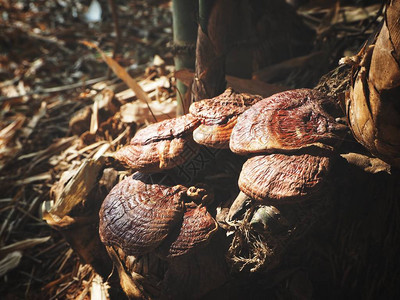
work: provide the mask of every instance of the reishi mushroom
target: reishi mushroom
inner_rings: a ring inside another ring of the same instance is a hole
[[[173,227],[180,223],[184,213],[184,197],[186,193],[186,188],[180,185],[174,186],[164,185],[150,182],[146,183],[150,177],[137,172],[133,175],[128,177],[123,180],[112,189],[103,202],[100,212],[100,222],[99,227],[100,237],[103,243],[107,245],[115,245],[123,249],[127,255],[140,255],[148,253],[158,247],[171,231]]]
[[[204,188],[199,189],[203,199],[199,199],[199,193],[188,192],[188,188],[181,185],[175,185],[168,183],[164,177],[137,172],[131,176],[127,177],[114,187],[105,199],[100,210],[100,218],[99,229],[101,241],[108,246],[117,246],[127,255],[139,256],[153,251],[163,257],[168,258],[179,256],[187,253],[199,245],[206,244],[218,228],[217,223],[202,204],[197,205],[192,199],[192,194],[195,201],[209,198]]]
[[[248,201],[248,197],[258,204],[274,205],[298,202],[308,199],[317,199],[329,173],[334,147],[343,137],[348,127],[339,123],[324,109],[330,105],[331,99],[316,90],[306,89],[299,89],[279,93],[260,101],[239,116],[237,123],[232,132],[230,143],[231,150],[237,154],[246,155],[250,154],[255,155],[245,162],[240,173],[238,184],[241,192],[232,205],[227,217],[228,223],[232,220]]]
[[[188,114],[183,116],[167,120],[152,124],[138,131],[128,146],[122,148],[113,155],[116,159],[124,163],[135,170],[148,173],[157,172],[161,170],[169,169],[182,164],[194,157],[198,153],[199,145],[193,141],[193,130],[201,123],[198,119]]]
[[[300,202],[312,196],[314,197],[318,195],[324,183],[326,174],[330,171],[330,158],[326,156],[303,154],[293,154],[289,155],[283,154],[273,154],[269,155],[258,155],[247,160],[243,166],[238,183],[240,190],[256,201],[261,202],[266,201],[277,204],[277,203]]]
[[[336,122],[334,118],[325,111],[324,107],[324,103],[331,101],[327,96],[315,90],[307,89],[295,89],[275,94],[255,104],[241,115],[238,118],[237,123],[232,132],[230,143],[230,149],[235,153],[243,155],[253,153],[266,153],[292,151],[313,146],[327,148],[328,145],[333,145],[339,141],[346,132],[347,126]]]
[[[116,159],[139,171],[128,177],[114,187],[104,201],[100,210],[99,232],[102,241],[108,248],[112,247],[129,256],[153,255],[172,263],[177,258],[187,259],[191,253],[200,253],[194,250],[207,245],[220,226],[208,210],[213,202],[213,195],[204,184],[186,187],[166,179],[167,174],[148,174],[170,169],[194,157],[202,144],[208,147],[225,148],[229,146],[236,154],[252,156],[243,165],[238,184],[241,191],[220,224],[235,225],[231,220],[237,217],[245,205],[255,205],[255,209],[247,210],[247,219],[252,229],[266,236],[274,255],[279,255],[279,239],[284,236],[288,238],[291,225],[281,213],[282,204],[302,203],[306,200],[318,198],[327,180],[334,148],[346,132],[347,126],[338,123],[326,110],[332,100],[316,90],[302,89],[283,92],[264,99],[259,96],[235,93],[231,88],[217,97],[193,103],[190,108],[190,114],[150,125],[138,132],[129,145],[122,148],[115,155]]]
[[[193,135],[195,141],[200,144],[214,148],[229,148],[229,142],[232,130],[236,123],[238,116],[251,106],[261,100],[261,96],[235,92],[232,88],[227,88],[225,92],[218,96],[210,99],[205,99],[192,104],[189,109],[189,113],[201,120],[201,125],[194,130]]]
[[[159,248],[158,253],[163,257],[170,258],[183,255],[187,253],[199,245],[206,243],[218,228],[217,223],[204,206],[191,205],[186,205],[186,209],[181,227],[176,228],[175,232],[170,235],[162,244]]]

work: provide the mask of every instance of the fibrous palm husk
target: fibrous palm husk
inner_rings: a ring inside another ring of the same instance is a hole
[[[356,139],[373,154],[396,167],[400,167],[400,110],[399,106],[400,90],[400,22],[398,15],[400,8],[400,1],[388,1],[383,24],[372,45],[366,45],[358,56],[352,59],[356,62],[353,72],[353,82],[346,105],[349,124]]]

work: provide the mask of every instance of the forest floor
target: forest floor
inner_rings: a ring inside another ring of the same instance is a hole
[[[173,75],[172,30],[171,1],[116,1],[118,28],[107,1],[101,1],[102,13],[101,18],[90,0],[85,1],[63,0],[17,1],[5,0],[0,2],[0,218],[0,294],[6,299],[107,299],[107,286],[89,265],[83,263],[62,234],[54,227],[47,213],[63,194],[66,184],[86,161],[114,151],[133,136],[137,126],[149,123],[174,116],[176,108],[175,79]],[[317,33],[313,53],[329,52],[323,70],[331,70],[343,55],[354,55],[365,39],[376,27],[380,4],[363,7],[331,5],[336,1],[326,1],[326,7],[313,7],[300,11],[304,19]],[[289,87],[303,87],[303,82],[295,80],[306,70],[318,78],[323,74],[315,74],[309,60],[300,59],[281,63],[270,70],[284,69],[292,75],[290,82],[278,82]],[[132,89],[132,81],[136,82],[151,100],[151,112],[137,89]]]

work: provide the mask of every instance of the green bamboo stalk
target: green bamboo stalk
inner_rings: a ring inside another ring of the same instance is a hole
[[[197,36],[197,20],[196,16],[197,6],[197,0],[173,0],[172,4],[173,12],[173,35],[175,58],[174,56],[175,68],[176,70],[185,69],[194,69],[195,63],[195,48]],[[186,87],[182,82],[178,80],[177,85],[177,115],[182,115],[187,112],[190,104],[186,99],[185,101]]]

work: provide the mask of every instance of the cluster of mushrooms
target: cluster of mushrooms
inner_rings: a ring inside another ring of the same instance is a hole
[[[269,231],[268,219],[280,214],[280,206],[316,201],[320,198],[329,175],[332,159],[335,155],[335,147],[347,131],[347,127],[334,119],[330,112],[334,104],[331,99],[317,90],[307,89],[290,90],[264,98],[260,96],[238,93],[229,88],[224,93],[214,98],[192,103],[187,115],[152,124],[137,132],[129,144],[115,153],[115,158],[136,172],[115,186],[105,199],[100,210],[100,220],[99,229],[101,240],[108,248],[112,247],[127,256],[139,257],[151,253],[166,261],[187,255],[207,245],[216,232],[234,228],[234,220],[242,216],[244,207],[268,207],[264,214],[254,208],[248,220],[258,219],[263,231]],[[225,209],[215,210],[220,201],[209,187],[201,183],[193,183],[188,187],[176,182],[164,174],[195,157],[202,147],[229,149],[236,155],[248,158],[242,167],[238,180],[239,194]]]

